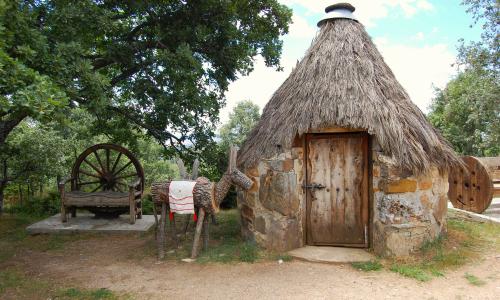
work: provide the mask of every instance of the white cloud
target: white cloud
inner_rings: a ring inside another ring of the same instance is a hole
[[[422,41],[425,39],[425,34],[423,32],[419,32],[413,37],[415,40]]]
[[[299,4],[307,9],[303,15],[294,14],[293,23],[290,27],[290,32],[285,41],[282,59],[283,72],[278,72],[274,69],[265,67],[262,57],[257,58],[254,71],[248,77],[243,77],[231,84],[227,93],[227,106],[220,112],[221,124],[227,121],[229,113],[239,101],[249,99],[258,105],[262,109],[274,93],[289,75],[292,69],[305,52],[316,32],[316,27],[308,23],[303,16],[312,13],[322,12],[326,6],[332,3],[331,1],[291,0],[280,0],[286,4]],[[454,53],[444,44],[428,45],[420,47],[409,46],[391,41],[386,37],[376,37],[374,40],[389,66],[412,99],[423,111],[427,110],[433,95],[433,86],[442,87],[449,81],[450,77],[455,71],[451,66],[455,59]],[[405,16],[409,17],[421,10],[433,10],[432,4],[425,0],[354,0],[350,2],[357,7],[359,12],[358,17],[365,24],[387,16],[395,7],[399,7]],[[423,40],[426,36],[422,31],[415,35],[415,39]]]
[[[227,122],[230,113],[237,103],[246,100],[250,100],[259,106],[262,110],[273,94],[289,75],[292,69],[295,65],[297,61],[289,60],[283,58],[281,62],[284,69],[281,73],[273,69],[265,66],[264,60],[260,57],[256,60],[254,71],[249,76],[243,77],[231,84],[226,95],[227,99],[227,105],[221,110],[220,117],[221,124]]]
[[[369,27],[374,25],[374,21],[388,16],[390,12],[401,10],[406,17],[411,17],[420,11],[430,11],[434,9],[434,6],[427,0],[353,0],[349,2],[356,7],[355,15],[357,16],[362,23]],[[308,13],[312,13],[323,14],[325,8],[333,3],[331,0],[281,0],[280,2],[286,5],[297,5],[306,9]]]
[[[433,97],[433,86],[443,88],[455,72],[455,69],[451,66],[455,60],[455,56],[445,44],[437,44],[429,46],[417,47],[413,47],[396,43],[391,43],[385,38],[376,38],[374,41],[386,62],[393,71],[396,77],[401,84],[408,92],[412,100],[421,109],[426,113]]]
[[[289,36],[296,38],[302,38],[311,39],[315,35],[317,31],[317,27],[315,25],[314,27],[307,22],[307,20],[302,17],[298,14],[294,14],[293,17],[292,22],[294,22],[290,25],[289,32],[290,32]]]

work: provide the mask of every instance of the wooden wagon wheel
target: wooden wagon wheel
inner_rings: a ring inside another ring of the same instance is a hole
[[[462,158],[466,165],[468,170],[468,173],[459,168],[450,170],[449,175],[449,185],[448,196],[454,207],[472,212],[481,213],[488,208],[492,201],[493,185],[491,180],[489,177],[487,169],[483,163],[477,158],[471,156],[467,156]]]
[[[141,165],[135,156],[128,150],[120,146],[112,144],[97,144],[87,149],[79,156],[74,165],[72,171],[72,178],[74,178],[72,190],[76,190],[88,192],[106,191],[121,192],[128,192],[128,183],[140,177],[143,190],[144,186],[144,172]]]

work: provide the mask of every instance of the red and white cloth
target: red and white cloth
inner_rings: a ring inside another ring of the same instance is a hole
[[[171,181],[169,187],[169,199],[170,213],[187,214],[195,214],[194,206],[193,191],[196,181]]]

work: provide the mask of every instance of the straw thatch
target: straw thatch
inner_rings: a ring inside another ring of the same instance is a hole
[[[398,82],[362,25],[356,21],[344,19],[335,19],[324,22],[320,31],[302,60],[291,73],[289,77],[275,93],[264,109],[262,117],[245,142],[240,152],[240,163],[246,167],[254,166],[260,159],[270,158],[290,148],[296,135],[301,135],[311,130],[334,126],[352,128],[363,128],[376,137],[383,151],[393,157],[398,167],[418,173],[426,172],[433,165],[443,169],[460,164],[460,160],[439,133],[432,127],[418,107],[412,102],[404,89]]]

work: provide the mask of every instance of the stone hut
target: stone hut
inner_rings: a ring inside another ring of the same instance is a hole
[[[278,251],[285,251],[308,245],[337,246],[371,248],[380,256],[404,256],[419,249],[424,242],[435,238],[446,231],[446,220],[448,180],[447,170],[462,163],[440,134],[430,124],[423,113],[410,99],[406,91],[398,82],[362,25],[355,19],[353,6],[343,3],[326,8],[327,17],[318,23],[319,31],[305,55],[265,107],[261,119],[245,141],[239,153],[239,165],[254,182],[253,188],[248,191],[238,191],[238,204],[241,214],[243,236],[266,248]]]

